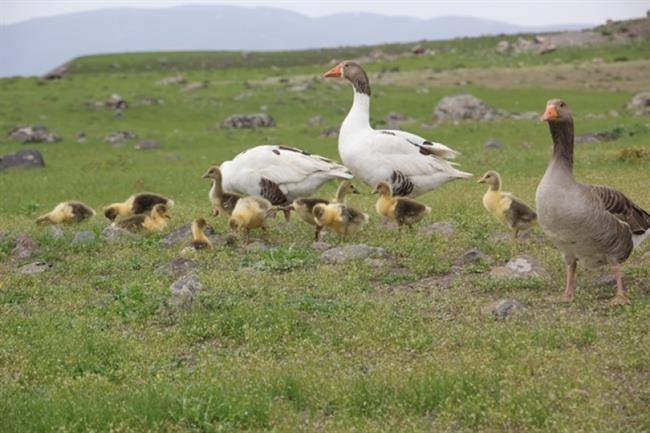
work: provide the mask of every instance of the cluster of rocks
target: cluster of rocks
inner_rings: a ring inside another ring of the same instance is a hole
[[[171,277],[175,280],[170,287],[170,296],[168,300],[168,305],[174,308],[185,308],[190,307],[197,293],[205,288],[199,279],[197,272],[199,265],[195,260],[182,257],[176,257],[169,262],[158,267],[154,271],[155,274]]]
[[[438,121],[460,121],[464,120],[483,121],[496,120],[509,118],[519,120],[536,120],[540,116],[535,112],[512,113],[492,107],[484,101],[470,94],[459,94],[443,97],[435,107],[434,114]]]
[[[539,36],[537,36],[532,39],[530,39],[519,37],[513,44],[506,40],[499,41],[496,47],[496,51],[500,53],[509,53],[518,54],[530,52],[535,52],[540,54],[544,54],[552,52],[556,50],[557,46],[551,38]]]
[[[642,92],[637,94],[630,100],[626,106],[626,109],[632,112],[637,116],[650,116],[650,91],[646,92]]]
[[[105,136],[104,141],[112,145],[119,145],[123,144],[126,140],[132,140],[137,138],[137,135],[131,131],[127,130],[123,130],[112,133]]]
[[[265,113],[257,113],[255,114],[235,114],[228,117],[221,122],[220,127],[223,129],[251,129],[263,127],[275,127],[276,124],[273,118],[269,115]]]
[[[17,152],[0,156],[0,171],[9,168],[16,167],[37,168],[41,168],[45,166],[44,160],[42,155],[38,150],[30,149],[25,149]]]
[[[61,137],[56,134],[49,131],[45,126],[38,124],[34,125],[23,125],[14,127],[8,134],[9,138],[19,141],[22,143],[32,143],[45,142],[49,143],[61,141]]]
[[[99,109],[106,108],[120,112],[128,107],[128,102],[118,94],[111,94],[105,101],[97,100],[93,100],[86,102],[86,107],[93,109]]]

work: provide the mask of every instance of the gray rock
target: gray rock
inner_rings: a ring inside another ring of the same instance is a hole
[[[45,166],[45,164],[41,153],[37,150],[30,149],[26,149],[13,153],[0,156],[0,170],[14,167],[37,168],[41,168]]]
[[[434,115],[441,121],[468,120],[491,120],[500,119],[506,117],[507,113],[503,111],[495,109],[483,101],[469,94],[461,94],[443,97],[435,108]]]
[[[105,240],[110,243],[116,242],[122,240],[136,240],[141,238],[141,236],[137,234],[121,228],[115,225],[111,225],[104,228],[100,236]]]
[[[158,85],[173,85],[182,84],[186,83],[186,79],[182,76],[180,75],[176,75],[178,76],[172,76],[163,78],[156,83]]]
[[[24,144],[25,143],[30,143],[47,142],[49,143],[61,141],[61,138],[57,135],[50,132],[45,126],[36,124],[38,125],[29,125],[17,126],[8,133],[8,137],[11,139],[17,140]]]
[[[507,317],[522,311],[526,308],[522,303],[515,299],[501,299],[490,304],[482,308],[484,314],[492,314],[495,318],[500,319],[504,319]]]
[[[191,272],[198,268],[198,263],[193,260],[181,257],[176,257],[168,263],[158,266],[153,273],[167,275],[173,278],[178,278]]]
[[[317,127],[321,125],[323,120],[322,116],[318,115],[311,117],[308,121],[308,126],[313,127]]]
[[[144,150],[157,149],[161,148],[161,144],[157,141],[153,140],[144,140],[134,145],[134,149],[139,150]]]
[[[276,126],[274,119],[266,113],[259,113],[255,114],[235,114],[228,117],[221,122],[220,127],[224,129],[251,129],[261,127],[272,127]]]
[[[14,258],[20,260],[28,258],[38,249],[38,243],[34,240],[28,235],[24,233],[20,233],[15,237],[14,242],[14,246],[10,254]]]
[[[137,138],[137,135],[131,131],[127,130],[117,131],[118,132],[111,133],[105,136],[104,141],[110,144],[120,144],[128,140],[132,140]]]
[[[501,149],[505,146],[504,145],[500,140],[492,138],[492,139],[487,140],[484,145],[486,149]]]
[[[499,41],[496,47],[496,51],[500,53],[504,53],[508,52],[510,48],[510,44],[509,41],[505,40],[501,40],[503,41]]]
[[[176,307],[186,307],[190,306],[197,292],[201,291],[204,287],[200,281],[197,274],[194,272],[189,272],[188,274],[184,275],[175,281],[170,287],[171,294],[169,300],[169,305]]]
[[[141,96],[138,100],[141,105],[161,105],[165,102],[164,101],[150,96]]]
[[[75,136],[76,139],[78,143],[82,143],[86,142],[86,135],[84,131],[79,131]]]
[[[77,232],[70,244],[74,246],[87,245],[92,243],[96,240],[96,236],[94,232],[86,230],[86,231]]]
[[[426,54],[426,49],[422,46],[419,43],[411,48],[411,52],[416,55]]]
[[[331,248],[331,246],[329,243],[322,241],[313,241],[311,245],[311,249],[318,252],[323,252]]]
[[[176,246],[180,244],[191,240],[191,221],[176,228],[169,233],[165,238],[161,240],[162,245],[169,247]],[[216,233],[212,227],[208,226],[204,231],[205,234],[209,236],[216,235]],[[216,243],[221,243],[225,241],[220,240]],[[211,238],[211,240],[216,240],[216,238],[214,239]]]
[[[356,244],[352,245],[344,245],[346,246],[332,248],[325,251],[321,254],[321,262],[332,264],[343,264],[355,260],[359,260],[369,258],[389,258],[389,256],[385,249],[377,247],[373,247],[363,244]]]
[[[333,126],[327,128],[321,132],[320,137],[326,138],[337,137],[338,137],[340,129],[340,127],[338,126]]]
[[[44,261],[37,261],[25,265],[19,268],[19,273],[27,275],[41,273],[50,269],[52,265]]]
[[[53,225],[49,227],[49,233],[52,238],[56,240],[61,238],[64,236],[64,232],[62,228],[57,225]]]
[[[455,231],[454,227],[452,223],[447,221],[441,221],[425,226],[423,226],[420,230],[422,233],[430,237],[434,235],[445,237],[450,237],[454,235]]]
[[[645,116],[650,115],[650,90],[645,92],[638,93],[626,104],[626,109],[633,111],[636,116]]]
[[[126,100],[125,100],[118,94],[113,94],[106,100],[105,105],[106,107],[115,110],[123,110],[127,108],[128,108],[128,104]]]
[[[62,79],[69,73],[70,69],[68,64],[64,64],[60,66],[59,66],[42,76],[41,78],[45,80],[55,80]]]
[[[491,263],[492,261],[491,257],[476,248],[471,248],[464,253],[453,263],[457,266],[463,267],[469,265],[485,263]]]
[[[489,275],[495,278],[519,278],[540,277],[544,277],[547,275],[547,271],[543,268],[542,268],[537,259],[527,255],[521,255],[514,257],[504,266],[493,267]]]
[[[182,89],[183,92],[188,92],[207,88],[209,83],[205,82],[193,82],[185,85]]]

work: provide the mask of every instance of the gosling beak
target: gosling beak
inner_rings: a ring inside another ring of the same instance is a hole
[[[556,107],[553,105],[548,105],[544,113],[540,119],[542,121],[550,121],[558,118],[559,116]]]
[[[324,74],[324,77],[341,77],[342,75],[342,68],[340,63],[328,71]]]
[[[478,184],[485,183],[486,180],[484,176],[480,178],[479,178],[476,183]]]
[[[208,178],[210,177],[209,172],[207,172],[203,174],[202,177],[203,178]]]

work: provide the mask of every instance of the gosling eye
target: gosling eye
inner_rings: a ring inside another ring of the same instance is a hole
[[[560,105],[560,107],[565,107],[566,105],[563,101]]]

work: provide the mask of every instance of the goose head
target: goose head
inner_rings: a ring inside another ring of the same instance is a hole
[[[567,123],[572,121],[572,116],[571,111],[567,104],[563,100],[559,99],[552,99],[547,102],[547,105],[545,111],[540,120],[551,123],[551,122],[556,123]]]
[[[378,194],[382,196],[391,196],[392,194],[392,189],[390,185],[386,182],[383,181],[378,183],[373,192],[373,193]]]
[[[482,183],[487,184],[494,189],[499,189],[501,183],[501,179],[499,174],[495,170],[490,170],[485,173],[481,178],[477,180],[477,183]]]
[[[355,62],[349,61],[345,61],[332,68],[324,74],[325,77],[332,78],[343,78],[349,81],[353,86],[356,92],[370,96],[371,92],[368,76],[362,66]]]
[[[216,180],[220,180],[221,178],[221,172],[219,167],[217,166],[212,166],[203,174],[202,178],[204,178]]]

